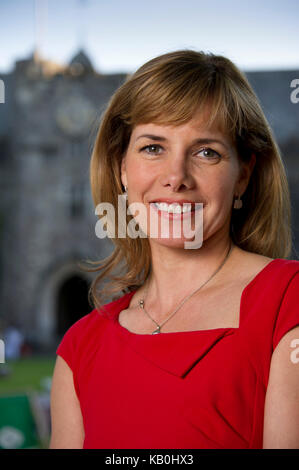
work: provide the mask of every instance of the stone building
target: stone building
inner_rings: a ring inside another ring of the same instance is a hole
[[[33,55],[28,59],[16,62],[14,70],[8,74],[0,76],[5,84],[5,103],[0,106],[0,316],[15,322],[31,343],[46,351],[53,351],[62,335],[71,324],[91,310],[87,297],[88,286],[94,275],[82,272],[77,263],[87,259],[98,260],[107,256],[112,250],[112,243],[107,239],[98,239],[95,234],[96,221],[89,183],[89,168],[90,156],[96,130],[102,113],[111,95],[126,78],[125,74],[104,75],[96,72],[84,51],[79,51],[67,66],[60,68]],[[247,73],[248,77],[258,95],[282,150],[290,185],[293,208],[294,249],[299,250],[299,222],[295,212],[299,207],[298,171],[299,145],[299,104],[290,102],[291,80],[299,77],[299,69],[291,71]],[[295,250],[293,257],[298,258]]]
[[[92,202],[89,179],[89,166],[91,149],[101,114],[111,95],[125,79],[126,75],[102,75],[95,72],[87,56],[81,50],[63,70],[33,56],[26,60],[17,62],[12,73],[2,77],[5,84],[5,102],[0,109],[0,133],[1,199],[0,203],[1,225],[1,264],[0,315],[17,324],[33,344],[43,345],[44,349],[49,349],[73,322],[91,310],[87,300],[87,290],[93,275],[81,271],[77,264],[86,259],[99,260],[108,255],[112,247],[107,239],[98,239],[95,234],[95,224],[97,220]]]

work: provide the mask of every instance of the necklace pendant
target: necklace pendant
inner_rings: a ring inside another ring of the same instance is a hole
[[[154,333],[153,331],[152,335],[157,334],[161,333],[160,332],[160,327],[159,325],[156,329],[155,331],[154,329]]]

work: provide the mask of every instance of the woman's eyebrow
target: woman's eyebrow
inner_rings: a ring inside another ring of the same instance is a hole
[[[192,145],[197,144],[208,144],[217,143],[221,145],[228,150],[228,148],[227,144],[223,141],[219,139],[211,138],[198,138],[200,139],[195,139],[192,143]]]
[[[195,138],[191,143],[191,145],[198,144],[205,144],[218,143],[220,144],[227,149],[228,149],[227,145],[221,140],[214,138]],[[162,136],[160,136],[152,134],[144,134],[137,137],[136,141],[141,138],[147,138],[156,141],[167,141],[168,139]]]
[[[151,134],[143,134],[145,135],[141,135],[137,137],[136,141],[141,138],[146,138],[157,141],[166,141],[168,140],[164,137]]]

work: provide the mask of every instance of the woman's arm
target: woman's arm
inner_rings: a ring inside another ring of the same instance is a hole
[[[79,401],[74,387],[72,370],[70,368],[61,356],[57,356],[52,382],[51,395],[51,434],[50,449],[82,449],[84,440],[84,429],[82,415]]]
[[[263,449],[299,449],[299,327],[295,327],[284,335],[274,350],[271,361],[269,380],[266,394],[264,420]]]

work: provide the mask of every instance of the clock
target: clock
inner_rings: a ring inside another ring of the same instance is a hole
[[[86,136],[96,116],[96,110],[90,101],[84,97],[78,94],[72,94],[62,100],[56,111],[56,122],[59,128],[67,135],[71,137],[82,137]]]

